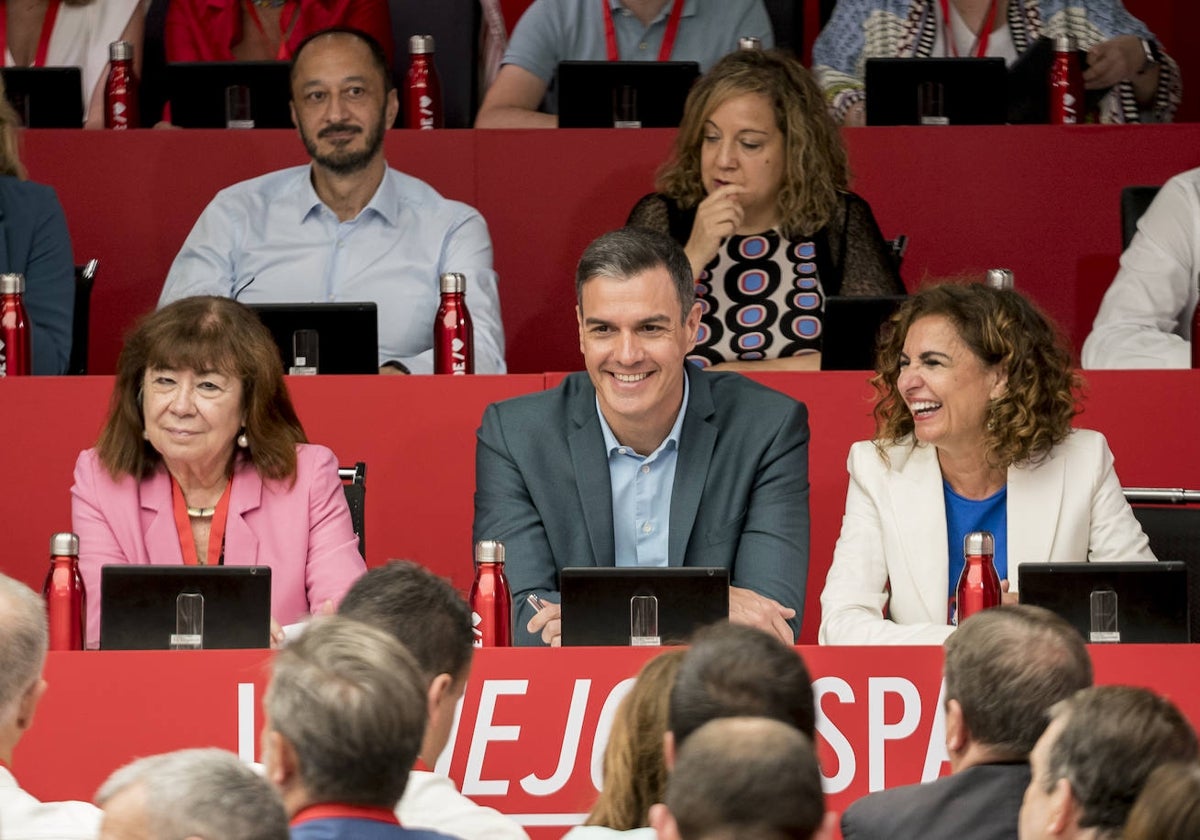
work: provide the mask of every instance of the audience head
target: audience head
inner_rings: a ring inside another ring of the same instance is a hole
[[[726,717],[765,717],[791,725],[811,739],[815,738],[815,707],[810,676],[803,660],[796,651],[773,636],[751,627],[722,622],[700,630],[685,653],[670,696],[669,727],[676,752],[690,735],[710,720]]]
[[[25,172],[19,158],[18,132],[21,122],[15,110],[9,102],[6,95],[3,79],[0,79],[0,175],[24,178]]]
[[[279,352],[269,331],[252,311],[228,297],[199,296],[180,299],[139,319],[128,336],[118,359],[116,379],[108,415],[97,446],[99,457],[113,476],[130,475],[140,478],[150,475],[165,458],[170,467],[173,450],[169,436],[162,431],[157,419],[169,417],[173,411],[203,412],[212,430],[211,448],[228,450],[231,463],[239,448],[265,478],[281,479],[294,477],[296,466],[296,445],[307,441],[287,391]],[[247,447],[235,442],[244,432]],[[217,375],[224,390],[215,386],[212,374]],[[193,446],[180,460],[192,457]],[[188,377],[197,377],[191,388]],[[177,398],[188,402],[176,405]]]
[[[403,644],[415,659],[425,680],[429,716],[428,729],[421,751],[422,758],[431,766],[446,745],[453,722],[456,705],[465,688],[474,651],[470,607],[449,581],[410,561],[391,561],[385,565],[374,568],[358,579],[345,596],[338,609],[338,614],[387,632]]]
[[[669,696],[683,656],[683,650],[676,649],[659,654],[642,667],[630,691],[619,704],[612,726],[603,759],[603,789],[584,823],[624,831],[646,826],[650,806],[662,800],[667,774],[663,748],[663,737],[667,730]]]
[[[1020,840],[1040,840],[1044,838],[1119,838],[1132,805],[1154,768],[1169,762],[1195,762],[1198,754],[1196,735],[1187,720],[1172,703],[1146,689],[1126,686],[1097,686],[1083,690],[1052,707],[1050,723],[1029,757],[1032,775],[1020,812]]]
[[[212,748],[183,750],[139,759],[115,771],[97,792],[96,802],[104,811],[99,840],[288,840],[288,821],[280,798],[269,782],[230,752]]]
[[[886,325],[877,350],[876,373],[872,380],[878,394],[875,410],[877,446],[881,449],[915,435],[919,441],[943,428],[946,423],[925,424],[917,431],[904,391],[914,387],[918,399],[929,399],[924,392],[944,390],[936,397],[961,403],[959,415],[978,415],[978,429],[958,430],[980,434],[986,458],[996,468],[1037,461],[1068,436],[1076,409],[1075,390],[1081,382],[1071,363],[1071,354],[1058,328],[1029,300],[1013,290],[999,290],[980,284],[945,284],[929,286],[910,296]],[[988,387],[966,391],[966,386],[936,379],[926,369],[923,356],[930,351],[963,356],[932,361],[951,362],[964,369],[973,356]],[[928,346],[906,348],[911,332],[933,337]]]
[[[11,761],[11,753],[24,730],[30,726],[37,703],[47,686],[41,677],[48,646],[48,629],[44,600],[26,585],[0,573],[0,761]]]
[[[382,163],[385,130],[394,125],[400,104],[388,68],[386,54],[379,43],[367,33],[352,28],[330,28],[316,33],[303,40],[295,51],[291,66],[291,115],[306,149],[318,169],[330,175],[343,177],[355,175]]]
[[[810,235],[829,224],[849,181],[847,156],[837,127],[829,116],[821,88],[797,59],[783,50],[740,50],[727,55],[691,87],[672,156],[659,174],[658,189],[686,207],[694,207],[715,188],[716,179],[744,185],[743,202],[749,213],[756,203],[776,211],[784,236]],[[726,152],[721,145],[735,140],[740,144]]]
[[[289,815],[312,803],[334,803],[393,808],[403,793],[411,769],[419,753],[426,726],[425,680],[417,663],[400,642],[383,631],[338,615],[313,621],[298,638],[279,651],[274,660],[271,681],[264,700],[265,716],[263,755],[268,778],[280,788]]]
[[[1047,725],[1051,707],[1092,684],[1092,665],[1083,639],[1077,630],[1056,614],[1042,608],[1026,605],[1011,605],[981,611],[968,619],[946,640],[944,669],[947,712],[947,739],[952,765],[972,745],[986,754],[986,760],[1025,760]]]
[[[1175,763],[1161,765],[1151,773],[1129,814],[1121,840],[1195,840],[1200,837],[1200,766],[1196,763]]]
[[[707,838],[787,838],[793,840],[831,836],[832,820],[826,817],[820,770],[812,741],[793,726],[765,718],[733,717],[710,721],[695,732],[680,749],[667,786],[665,803],[652,807],[652,820],[660,840],[703,840]]]

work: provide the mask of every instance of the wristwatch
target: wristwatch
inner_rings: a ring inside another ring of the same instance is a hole
[[[1152,66],[1162,63],[1162,54],[1158,44],[1155,40],[1151,39],[1141,38],[1140,42],[1144,51],[1145,59],[1143,64],[1137,72],[1138,76],[1146,73]]]

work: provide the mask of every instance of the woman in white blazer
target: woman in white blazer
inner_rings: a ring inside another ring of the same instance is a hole
[[[892,329],[881,342],[873,384],[877,390],[875,440],[854,443],[848,461],[850,480],[842,528],[822,595],[821,644],[940,644],[953,630],[948,621],[951,592],[962,566],[962,537],[971,530],[990,530],[996,537],[996,564],[1011,599],[1016,598],[1016,565],[1021,562],[1154,560],[1146,537],[1123,496],[1103,434],[1071,428],[1080,382],[1059,331],[1035,306],[1018,294],[983,285],[929,286],[908,299],[891,321]]]

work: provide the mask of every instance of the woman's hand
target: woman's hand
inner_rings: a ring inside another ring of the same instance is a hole
[[[1088,68],[1083,74],[1084,86],[1089,89],[1104,89],[1134,78],[1145,62],[1145,53],[1140,39],[1132,35],[1120,35],[1092,46],[1088,51]]]
[[[716,255],[723,240],[734,234],[742,222],[744,211],[738,197],[746,191],[743,187],[730,184],[721,187],[711,193],[698,205],[692,230],[685,249],[693,270],[693,277],[698,277],[706,266]]]

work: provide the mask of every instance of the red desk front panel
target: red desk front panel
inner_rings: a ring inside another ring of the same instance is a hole
[[[257,758],[262,695],[267,679],[268,652],[81,652],[50,655],[46,675],[49,685],[33,727],[18,748],[13,769],[22,784],[38,797],[90,799],[109,772],[135,757],[186,747],[214,745]],[[468,795],[515,817],[544,838],[556,837],[590,808],[600,779],[600,763],[616,703],[628,688],[628,681],[655,649],[598,648],[561,650],[488,649],[478,653],[449,748],[439,764]],[[819,705],[818,738],[830,809],[839,811],[868,791],[930,779],[946,771],[940,691],[941,648],[803,648]],[[1195,724],[1200,722],[1200,646],[1097,646],[1092,648],[1098,682],[1147,685],[1172,698]]]

